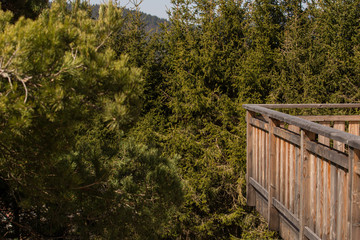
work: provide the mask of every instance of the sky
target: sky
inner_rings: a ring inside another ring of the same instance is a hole
[[[140,6],[141,11],[152,15],[159,16],[157,17],[168,19],[167,12],[166,14],[167,9],[170,9],[171,3],[170,5],[170,0],[143,0],[143,2]],[[101,3],[108,2],[108,0],[91,0],[89,1],[93,4],[99,4]],[[129,2],[129,0],[120,0],[120,5],[123,6]],[[131,4],[129,4],[127,8],[131,8]]]

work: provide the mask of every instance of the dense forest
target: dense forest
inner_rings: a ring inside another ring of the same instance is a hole
[[[98,18],[92,17],[92,7],[85,1],[75,0],[69,9],[65,0],[54,0],[49,8],[46,0],[1,0],[0,25],[0,238],[5,239],[268,239],[277,237],[253,209],[246,206],[245,194],[246,142],[245,113],[241,106],[245,103],[335,103],[358,102],[360,95],[360,0],[303,1],[299,0],[230,0],[172,0],[168,24],[164,22],[161,31],[149,34],[145,28],[144,18],[136,9],[125,14],[123,8],[111,3],[100,6]]]

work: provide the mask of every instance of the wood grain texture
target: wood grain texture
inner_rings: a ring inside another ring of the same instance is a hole
[[[259,148],[258,139],[258,135],[259,131],[255,126],[254,128],[254,146],[253,144],[254,148],[254,157],[253,162],[254,160],[254,164],[255,168],[254,166],[255,171],[254,178],[257,182],[258,180],[258,173],[259,169],[258,171],[259,166],[258,162],[259,156],[258,151],[259,153],[258,148]]]
[[[330,214],[329,239],[336,239],[336,218],[337,210],[337,193],[338,195],[337,186],[337,176],[338,178],[337,170],[336,166],[332,165],[331,164],[330,177],[330,193],[331,191],[330,200]]]
[[[323,171],[322,166],[323,161],[322,159],[317,157],[315,161],[316,161],[316,192],[316,205],[314,206],[316,210],[315,221],[315,232],[320,238],[322,235],[322,212],[323,200],[322,202],[323,196]]]
[[[291,144],[290,143],[289,156],[289,208],[290,212],[294,214],[295,212],[294,208],[295,202],[295,181],[296,183],[295,176],[295,146]]]
[[[254,144],[253,135],[253,128],[250,124],[251,119],[253,115],[254,114],[250,112],[248,110],[246,114],[247,126],[247,190],[246,194],[247,198],[247,204],[250,206],[255,206],[255,192],[253,188],[249,183],[250,177],[253,177],[254,168],[253,149],[254,147],[253,142]]]
[[[355,240],[356,239],[360,239],[360,175],[357,174],[359,166],[360,158],[360,150],[356,149],[352,150],[352,167],[353,169],[351,185],[350,192],[351,190],[351,210],[350,225],[349,227],[351,228],[350,233],[351,239]]]
[[[327,115],[315,116],[309,115],[311,116],[298,116],[299,118],[304,119],[315,122],[320,122],[321,125],[323,125],[322,122],[326,122],[341,121],[348,121],[346,122],[353,121],[360,121],[360,115]]]
[[[258,147],[258,151],[259,151],[258,156],[259,172],[258,177],[258,181],[263,187],[262,180],[263,182],[262,176],[263,178],[263,168],[262,170],[263,164],[263,151],[262,136],[263,132],[260,128],[259,130]]]
[[[348,235],[348,239],[360,239],[360,225],[359,227],[360,219],[360,177],[357,173],[359,160],[359,150],[351,148],[349,150],[349,164],[348,183],[348,187],[347,185],[348,191],[347,193],[348,197],[347,214],[348,226],[347,224]],[[360,134],[360,122],[349,122],[349,133],[359,136]]]
[[[289,208],[289,172],[289,144],[288,142],[284,142],[284,154],[285,156],[284,177],[285,186],[284,191],[284,205],[287,207],[285,208]]]
[[[300,128],[296,126],[292,125],[289,125],[288,130],[291,132],[296,134],[298,138],[298,144],[293,144],[293,165],[293,175],[294,173],[293,180],[293,208],[293,212],[295,216],[299,217],[299,211],[300,193],[299,189],[300,189],[299,185],[300,181],[300,147],[299,149],[300,143]]]
[[[309,218],[307,222],[307,226],[313,231],[315,230],[316,214],[316,158],[313,154],[309,154],[309,164],[310,174],[309,179],[310,177],[308,192],[309,190],[309,199],[307,208],[309,216]]]
[[[329,213],[330,211],[330,198],[331,194],[330,187],[330,163],[327,159],[322,159],[321,164],[321,180],[322,188],[320,189],[321,193],[320,208],[322,209],[319,209],[321,213],[316,212],[318,213],[316,214],[321,214],[322,219],[321,226],[317,226],[322,229],[318,231],[321,232],[320,237],[324,239],[329,239],[329,235],[330,217]],[[320,135],[318,137],[318,142],[326,146],[330,146],[330,139]],[[330,127],[331,123],[329,122],[321,122],[322,125]]]
[[[300,135],[298,134],[296,134],[291,131],[289,131],[283,128],[277,127],[274,130],[274,134],[279,137],[297,146],[301,145],[300,144]]]
[[[329,146],[330,146],[330,139],[321,135],[318,135],[318,142],[324,145]],[[323,122],[320,124],[327,127],[331,127],[331,123],[329,122]]]
[[[281,203],[284,203],[284,169],[285,169],[284,164],[284,141],[280,139],[280,169],[279,167],[280,182],[279,189],[280,193],[280,197],[279,199]]]
[[[310,207],[311,195],[310,197],[311,190],[310,183],[311,185],[310,176],[311,166],[310,153],[306,150],[306,146],[307,142],[315,140],[316,136],[313,132],[309,132],[307,131],[301,130],[301,180],[300,193],[300,220],[299,239],[305,239],[304,230],[305,232],[305,227],[311,224],[310,219],[310,213],[311,205]]]
[[[331,166],[330,162],[326,161],[327,162],[324,162],[325,167],[324,172],[324,194],[325,192],[324,198],[323,213],[324,217],[323,228],[323,238],[325,239],[329,239],[330,233],[330,221],[331,201]]]
[[[347,154],[341,151],[335,149],[335,150],[331,148],[315,142],[307,142],[306,145],[306,149],[315,154],[328,160],[332,163],[343,168],[344,169],[348,169],[348,161]],[[339,145],[335,145],[340,148]]]
[[[339,130],[343,132],[345,132],[345,122],[343,121],[336,121],[335,123],[334,121],[334,124],[333,128]],[[345,146],[344,142],[338,141],[334,141],[334,145],[333,147],[338,150],[342,152],[346,151],[345,150]]]
[[[344,208],[345,203],[343,198],[344,192],[345,174],[343,170],[339,168],[336,169],[337,178],[335,182],[334,180],[334,184],[336,184],[336,190],[337,188],[336,195],[335,207],[334,212],[335,216],[335,220],[334,224],[336,224],[335,229],[336,227],[335,238],[337,238],[344,239],[342,234],[344,229],[343,230],[344,213],[345,209]],[[343,152],[345,151],[345,144],[341,142],[335,141],[334,142],[334,149]],[[338,122],[334,122],[334,128],[343,131],[345,131],[345,122],[341,121],[336,121]]]
[[[266,151],[267,153],[266,148],[267,148],[266,143],[266,134],[263,130],[262,132],[262,137],[261,141],[262,149],[262,182],[261,182],[263,187],[267,188],[266,183]]]
[[[265,107],[270,109],[274,108],[277,109],[292,109],[296,108],[300,109],[309,108],[317,109],[322,108],[359,108],[360,106],[360,104],[356,103],[352,103],[354,104],[258,104],[255,106],[260,106]],[[243,107],[246,108],[246,106],[252,105],[254,104],[244,104]]]
[[[278,165],[278,154],[277,145],[276,145],[279,141],[274,134],[274,127],[278,126],[279,122],[275,120],[269,119],[269,137],[268,141],[269,147],[269,162],[268,173],[269,179],[268,190],[269,194],[268,207],[268,214],[267,218],[269,225],[269,229],[279,231],[279,215],[278,210],[274,207],[272,199],[274,198],[278,198],[278,190],[279,192],[277,180],[279,176],[278,171],[279,170]]]

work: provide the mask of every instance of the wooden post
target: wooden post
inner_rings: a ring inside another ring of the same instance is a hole
[[[310,187],[309,189],[310,181],[309,172],[310,168],[309,163],[310,165],[310,155],[306,148],[306,144],[307,142],[315,140],[315,134],[301,129],[301,140],[300,144],[301,154],[300,170],[301,174],[300,173],[301,178],[300,183],[300,212],[299,210],[300,215],[300,219],[299,239],[307,239],[304,233],[306,225],[309,223],[310,203],[309,194]]]
[[[360,150],[351,148],[349,150],[349,179],[348,184],[349,190],[348,195],[349,193],[349,202],[347,212],[348,210],[348,233],[349,239],[360,239],[360,164]]]
[[[280,124],[279,121],[269,118],[269,157],[268,172],[267,176],[269,177],[268,182],[268,191],[269,195],[268,200],[268,217],[269,229],[272,230],[278,231],[280,222],[279,213],[273,204],[273,198],[276,198],[276,191],[278,191],[279,186],[276,186],[276,176],[279,172],[278,170],[277,172],[276,155],[276,138],[274,134],[274,128]]]
[[[253,163],[254,165],[253,158],[253,127],[250,123],[251,118],[253,117],[254,113],[247,111],[246,115],[247,127],[247,176],[246,174],[247,182],[247,190],[246,194],[247,198],[247,205],[250,206],[255,206],[256,202],[255,201],[255,191],[254,187],[250,184],[250,177],[254,177],[252,176],[253,170]]]

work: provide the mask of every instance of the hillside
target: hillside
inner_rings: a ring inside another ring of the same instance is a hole
[[[141,11],[142,18],[145,24],[146,24],[145,29],[146,32],[158,32],[161,30],[160,26],[166,22],[169,22],[165,19],[159,18],[159,17],[142,12]],[[99,11],[100,5],[96,4],[92,6],[92,17],[96,19],[97,19],[99,15]],[[134,11],[125,8],[124,11],[124,15],[126,16],[129,12]]]

